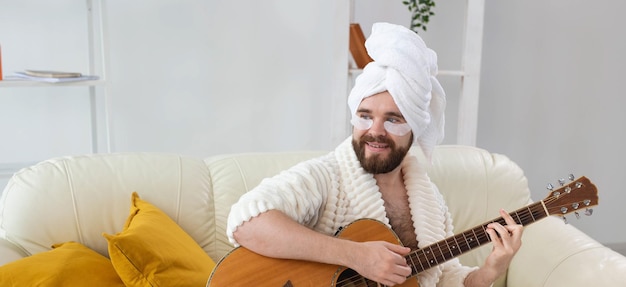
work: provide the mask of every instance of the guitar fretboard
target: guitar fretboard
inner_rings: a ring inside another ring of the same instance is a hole
[[[412,276],[417,275],[418,273],[440,264],[458,256],[473,249],[481,246],[491,241],[487,232],[486,233],[487,225],[493,222],[497,222],[503,225],[506,225],[505,219],[501,217],[468,230],[461,233],[412,252],[407,257],[407,261],[412,269]],[[513,219],[519,224],[525,226],[535,222],[548,216],[543,204],[542,200],[510,213]]]

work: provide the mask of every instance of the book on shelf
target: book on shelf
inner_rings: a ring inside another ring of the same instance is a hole
[[[88,75],[83,75],[82,73],[74,72],[51,71],[35,70],[26,70],[22,72],[15,72],[14,74],[7,77],[4,79],[13,80],[36,81],[40,82],[55,83],[69,82],[84,81],[97,80],[100,78],[98,76]]]
[[[363,69],[368,63],[374,60],[369,56],[365,47],[365,41],[366,39],[362,30],[358,23],[351,23],[350,27],[349,46],[351,54],[358,69]]]
[[[77,72],[52,71],[40,70],[25,70],[24,73],[29,76],[35,77],[54,78],[72,78],[81,77],[82,75],[81,73]]]

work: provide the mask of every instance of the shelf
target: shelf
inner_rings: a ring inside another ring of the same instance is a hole
[[[441,70],[438,72],[438,76],[458,76],[462,77],[465,76],[466,73],[464,71],[456,70]]]
[[[465,73],[464,71],[456,70],[441,70],[438,72],[438,76],[458,76],[462,77],[466,74]],[[359,75],[362,71],[362,69],[350,68],[349,71],[349,75],[354,76]]]
[[[97,80],[87,80],[51,83],[17,78],[12,75],[6,74],[4,79],[0,79],[0,89],[4,88],[31,89],[35,90],[40,89],[53,89],[77,87],[89,98],[88,112],[90,117],[90,135],[92,153],[111,152],[109,121],[109,111],[107,71],[107,45],[104,0],[83,0],[85,3],[84,10],[86,18],[85,28],[87,33],[88,67],[80,68],[88,75],[98,76]],[[32,165],[34,162],[4,162],[0,159],[0,178],[6,178],[23,168]]]
[[[103,86],[106,82],[103,80],[79,81],[73,82],[53,83],[22,80],[0,80],[0,87],[52,87],[59,86],[57,87],[78,86]]]

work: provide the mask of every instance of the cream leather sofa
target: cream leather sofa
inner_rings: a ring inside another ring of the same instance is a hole
[[[101,233],[118,233],[128,215],[131,193],[136,190],[141,197],[159,207],[178,223],[216,262],[232,248],[225,236],[225,223],[231,204],[261,180],[306,159],[322,154],[321,152],[288,152],[213,156],[205,159],[192,158],[168,154],[140,153],[105,154],[55,158],[24,169],[14,175],[4,190],[0,203],[0,265],[50,249],[51,244],[69,241],[77,241],[107,256],[107,243]],[[522,248],[514,259],[506,277],[498,281],[494,286],[530,287],[539,286],[626,286],[626,258],[600,244],[558,218],[550,217],[526,227]],[[452,146],[441,146],[436,149],[433,165],[428,173],[444,195],[454,218],[456,230],[460,232],[498,217],[497,210],[502,207],[511,212],[531,203],[527,182],[522,170],[505,156],[470,147]],[[492,247],[488,244],[459,257],[465,265],[480,265]]]

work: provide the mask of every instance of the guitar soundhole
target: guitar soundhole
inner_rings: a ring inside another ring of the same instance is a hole
[[[335,286],[340,287],[375,287],[380,286],[375,282],[365,278],[352,269],[345,269],[339,276]]]

